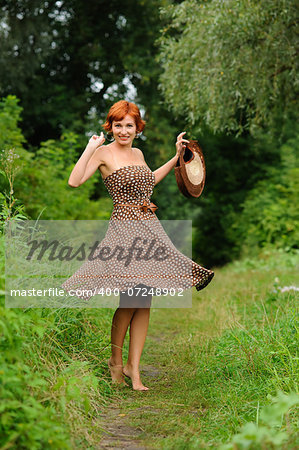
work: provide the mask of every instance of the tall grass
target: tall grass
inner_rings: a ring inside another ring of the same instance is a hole
[[[296,420],[298,389],[298,308],[296,291],[281,292],[279,286],[294,284],[296,273],[296,257],[281,253],[267,256],[263,261],[249,260],[234,263],[216,272],[215,280],[208,289],[194,296],[192,309],[152,310],[149,333],[141,363],[155,366],[159,373],[158,377],[148,379],[151,389],[146,396],[136,395],[127,389],[116,394],[112,389],[104,361],[109,352],[111,318],[114,311],[107,309],[8,309],[0,306],[0,358],[1,396],[0,449],[97,448],[103,427],[101,416],[109,402],[111,395],[117,396],[132,425],[141,429],[151,448],[165,448],[186,449],[192,448],[261,449],[292,449],[297,447],[298,426]],[[1,270],[4,274],[3,240],[0,239],[2,247]],[[4,294],[4,275],[1,275],[0,293]],[[124,354],[128,353],[126,340]]]
[[[105,309],[95,311],[88,309],[8,309],[4,307],[4,298],[2,294],[0,310],[1,349],[0,358],[1,397],[0,448],[28,448],[32,449],[49,448],[82,448],[95,444],[101,431],[101,424],[98,417],[112,391],[103,362],[109,351],[111,310]],[[1,238],[2,249],[1,266],[1,293],[4,294],[4,273],[3,238]]]
[[[178,449],[217,448],[223,445],[235,450],[248,449],[295,449],[298,445],[298,382],[299,378],[298,337],[298,292],[291,290],[282,293],[277,287],[296,284],[297,274],[296,259],[293,254],[274,253],[262,261],[255,259],[236,262],[216,271],[215,279],[209,288],[194,298],[192,310],[158,312],[153,315],[150,331],[155,341],[146,345],[147,363],[161,368],[160,380],[149,379],[155,394],[138,400],[133,405],[142,409],[142,418],[133,416],[133,424],[144,429],[144,434],[153,448]],[[273,424],[271,417],[265,420],[267,408],[275,414],[280,411],[280,421]],[[157,348],[156,341],[163,336],[162,344]]]

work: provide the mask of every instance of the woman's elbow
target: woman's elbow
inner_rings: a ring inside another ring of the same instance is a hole
[[[70,180],[68,180],[68,185],[73,188],[76,188],[80,186],[80,183],[75,183],[74,181]]]

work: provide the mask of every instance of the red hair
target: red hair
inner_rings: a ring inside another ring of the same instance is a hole
[[[106,121],[102,126],[107,132],[111,132],[112,128],[112,121],[119,121],[123,120],[126,115],[128,114],[133,117],[136,125],[137,132],[142,132],[145,126],[145,121],[141,117],[140,111],[136,104],[123,100],[121,100],[112,105],[109,111],[107,116]]]

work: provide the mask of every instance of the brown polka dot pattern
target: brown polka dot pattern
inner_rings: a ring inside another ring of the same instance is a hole
[[[154,288],[185,289],[195,286],[197,290],[204,289],[214,276],[213,271],[206,269],[193,261],[178,250],[169,238],[154,212],[150,210],[145,211],[136,207],[117,205],[121,203],[128,203],[134,205],[142,205],[145,200],[149,205],[155,182],[154,173],[146,165],[132,165],[119,168],[103,180],[108,191],[113,200],[113,209],[105,237],[96,249],[95,255],[100,257],[87,261],[69,278],[61,285],[66,291],[79,289],[86,292],[76,296],[88,300],[92,295],[87,290],[116,289],[124,291],[141,283]],[[163,248],[165,258],[161,257],[150,258],[149,247],[152,243],[152,254],[157,247]],[[128,264],[128,253],[133,241],[137,242],[134,254]],[[107,249],[117,250],[117,257],[104,259],[109,253]],[[146,252],[148,257],[143,258]]]

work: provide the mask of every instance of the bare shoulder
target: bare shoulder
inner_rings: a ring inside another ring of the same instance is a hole
[[[141,158],[141,160],[145,162],[145,160],[143,152],[138,148],[134,147],[133,149],[135,152],[137,156]]]
[[[109,160],[110,151],[109,146],[110,145],[102,145],[102,146],[98,148],[95,152],[95,156],[100,165],[105,165],[106,161]]]

